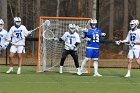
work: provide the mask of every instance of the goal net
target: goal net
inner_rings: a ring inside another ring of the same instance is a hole
[[[46,28],[47,27],[43,26],[39,29],[38,38],[39,36],[38,45],[38,53],[37,68],[37,72],[42,71],[59,71],[59,65],[61,58],[62,53],[64,48],[64,43],[60,42],[56,42],[52,40],[47,40],[43,38],[42,33]],[[47,28],[54,32],[55,37],[60,37],[67,31],[69,31],[68,26],[70,24],[74,24],[78,25],[82,27],[86,27],[88,25],[86,25],[88,21],[89,20],[92,18],[86,18],[70,17],[51,17],[41,16],[40,19],[40,26],[46,20],[50,20],[51,25],[49,26],[51,27]],[[66,72],[76,72],[76,68],[74,64],[74,62],[71,56],[69,54],[66,59],[64,64],[64,68],[63,71]],[[83,58],[84,60],[85,54],[85,48],[86,42],[84,41],[83,40],[79,47],[78,51],[79,61],[79,65],[81,65]]]

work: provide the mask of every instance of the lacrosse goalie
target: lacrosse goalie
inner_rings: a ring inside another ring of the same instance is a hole
[[[102,33],[100,29],[96,27],[97,23],[97,20],[96,19],[92,19],[89,21],[90,27],[91,28],[87,28],[83,29],[84,33],[84,38],[86,38],[88,42],[87,41],[86,52],[86,56],[82,63],[81,68],[81,73],[82,71],[83,70],[85,65],[89,60],[93,60],[94,62],[93,61],[94,71],[94,76],[98,76],[99,77],[103,75],[99,74],[98,69],[98,63],[99,53],[100,41],[101,37],[107,35],[104,33]]]
[[[121,40],[116,42],[116,44],[120,45],[118,44],[123,43],[128,43],[129,47],[128,58],[128,69],[127,74],[123,77],[130,77],[131,75],[131,71],[132,61],[135,57],[137,63],[140,65],[140,29],[137,28],[139,24],[139,21],[137,20],[131,20],[130,23],[130,27],[131,29],[129,31],[125,40]]]
[[[9,41],[8,43],[6,39],[7,35],[7,32],[4,28],[3,30],[4,24],[4,23],[3,19],[0,19],[0,53],[1,55],[1,51],[4,49],[6,49],[9,43]]]
[[[74,24],[69,24],[69,31],[65,32],[63,36],[62,37],[58,39],[59,38],[55,38],[55,40],[62,41],[66,42],[65,43],[64,52],[63,50],[62,57],[60,63],[60,69],[59,73],[63,73],[63,68],[64,62],[67,56],[70,54],[74,60],[75,65],[77,69],[77,74],[80,75],[81,74],[79,66],[78,58],[77,49],[78,45],[81,43],[79,34],[77,33],[75,27],[76,29],[76,25]]]
[[[15,53],[17,52],[18,54],[18,67],[17,74],[21,74],[22,57],[22,53],[25,53],[25,46],[24,48],[25,44],[25,37],[27,37],[30,33],[31,35],[31,32],[27,30],[25,26],[23,25],[21,25],[21,18],[19,17],[15,17],[14,20],[14,24],[10,29],[7,37],[9,42],[10,41],[11,41],[11,45],[9,59],[10,66],[8,71],[6,72],[7,74],[13,72],[13,58]]]

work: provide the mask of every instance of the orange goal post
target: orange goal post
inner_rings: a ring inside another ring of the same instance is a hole
[[[61,58],[62,53],[64,48],[64,43],[60,42],[56,42],[52,40],[47,40],[43,38],[42,33],[45,29],[49,29],[50,30],[54,33],[55,37],[60,37],[67,31],[69,31],[68,26],[70,24],[74,24],[78,25],[83,28],[87,26],[87,22],[92,18],[73,17],[56,17],[40,16],[39,21],[39,25],[40,25],[46,20],[50,20],[51,26],[47,28],[44,26],[41,27],[38,32],[38,52],[37,67],[36,71],[38,72],[47,71],[59,71],[59,65]],[[76,68],[73,61],[72,57],[69,55],[66,59],[64,65],[64,72],[76,72]],[[79,65],[81,65],[83,58],[84,60],[85,55],[85,51],[86,41],[82,41],[80,45],[79,46],[78,51],[79,61]],[[86,69],[91,66],[85,66],[85,70]],[[90,71],[89,69],[88,71]]]

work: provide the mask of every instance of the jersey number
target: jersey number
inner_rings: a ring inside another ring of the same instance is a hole
[[[99,34],[93,34],[93,42],[99,42]]]
[[[16,35],[18,39],[21,38],[22,38],[22,37],[21,33],[16,33]]]
[[[130,36],[130,41],[132,41],[132,42],[136,39],[136,35],[135,34]]]

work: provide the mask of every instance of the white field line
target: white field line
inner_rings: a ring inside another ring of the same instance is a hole
[[[1,83],[8,83],[6,84],[10,83],[14,83],[27,84],[53,84],[62,83],[60,82],[0,82]],[[120,85],[124,84],[123,85],[135,84],[140,85],[140,81],[139,83],[131,83],[133,82],[129,83],[127,83],[123,82],[125,83],[121,82],[116,82],[118,83],[112,82],[114,83],[109,82],[104,84],[109,85],[116,85],[116,84]],[[67,83],[80,84],[95,84],[96,83],[101,84],[103,83],[95,82],[64,82]]]

